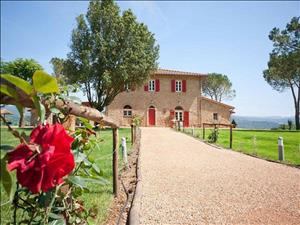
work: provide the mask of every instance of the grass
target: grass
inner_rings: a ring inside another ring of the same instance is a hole
[[[257,156],[261,158],[277,161],[278,159],[278,152],[277,141],[278,137],[283,137],[284,142],[285,158],[285,163],[287,163],[299,166],[300,164],[300,131],[282,131],[260,130],[253,130],[233,129],[233,141],[232,145],[233,150]],[[216,144],[225,148],[229,148],[229,129],[219,129],[219,133],[218,140]],[[202,139],[202,129],[197,128],[199,129],[195,129],[195,135]],[[208,128],[205,130],[206,141],[208,136],[212,130]],[[185,132],[191,133],[191,129],[186,129]]]
[[[95,205],[98,211],[97,218],[93,222],[96,224],[100,224],[104,222],[106,218],[109,206],[112,201],[113,197],[112,188],[112,133],[111,129],[107,129],[103,130],[97,131],[97,138],[99,141],[99,145],[95,148],[91,154],[97,164],[103,173],[103,177],[110,183],[106,185],[89,184],[90,193],[85,192],[81,198],[84,200],[86,208],[89,208]],[[12,136],[12,134],[5,128],[1,128],[1,150],[9,149],[9,146],[14,146],[18,144],[18,140]],[[1,207],[1,223],[5,224],[10,221],[11,215],[12,217],[12,212],[10,208],[10,204]],[[128,149],[130,149],[130,129],[126,128],[120,128],[119,131],[119,137],[126,137]],[[9,199],[1,186],[1,204],[7,201]],[[28,134],[31,132],[31,129],[18,129],[19,131],[23,131]],[[121,155],[119,152],[119,163],[121,168]],[[121,140],[118,142],[121,143]],[[3,151],[0,152],[3,154]]]

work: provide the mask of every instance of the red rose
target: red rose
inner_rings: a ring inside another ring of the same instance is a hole
[[[75,166],[74,157],[71,151],[71,143],[75,140],[67,134],[63,126],[59,124],[39,126],[33,130],[30,136],[30,144],[19,144],[14,151],[8,153],[8,163],[7,167],[9,171],[16,169],[17,171],[17,180],[22,186],[26,187],[33,193],[37,193],[41,190],[45,192],[63,182],[62,178],[72,172]]]

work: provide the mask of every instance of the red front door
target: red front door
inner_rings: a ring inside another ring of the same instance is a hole
[[[149,124],[151,126],[155,126],[155,108],[149,108],[148,112]]]

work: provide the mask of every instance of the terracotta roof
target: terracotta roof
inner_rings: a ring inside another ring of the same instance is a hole
[[[156,75],[176,75],[193,76],[207,76],[207,74],[198,73],[190,72],[186,72],[174,70],[164,69],[158,69],[153,73]]]
[[[204,100],[205,100],[209,101],[213,103],[221,105],[225,107],[227,107],[233,109],[236,107],[230,105],[219,102],[209,98],[202,96],[200,97]]]

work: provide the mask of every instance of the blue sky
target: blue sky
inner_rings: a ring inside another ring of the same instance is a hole
[[[299,16],[300,8],[300,2],[277,1],[273,2],[183,2],[125,1],[118,3],[122,10],[131,8],[140,22],[147,24],[150,31],[154,33],[160,48],[159,66],[163,68],[206,73],[211,72],[216,72],[228,75],[232,82],[237,95],[234,100],[225,102],[234,105],[236,109],[236,115],[261,116],[289,116],[294,114],[294,109],[290,91],[279,93],[272,89],[264,80],[261,72],[266,68],[270,51],[272,50],[272,44],[268,39],[268,34],[273,27],[284,28],[293,16]],[[80,13],[85,13],[88,5],[87,1],[75,2],[68,1],[62,2],[56,1],[40,2],[36,1],[28,2],[15,1],[17,2],[1,2],[1,57],[5,62],[20,57],[33,58],[39,62],[48,73],[52,72],[49,62],[52,57],[58,57],[65,58],[69,50],[71,31],[76,26],[75,19]]]

